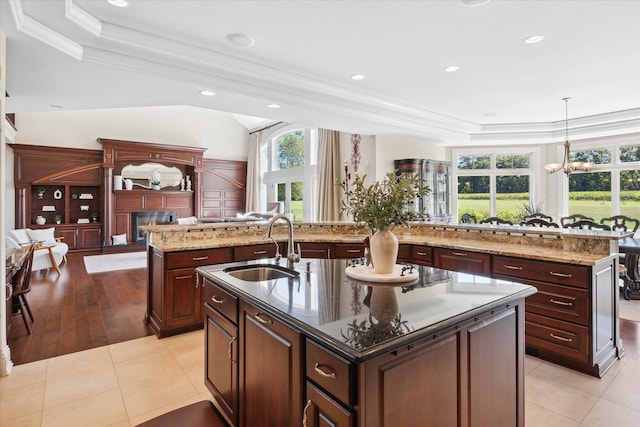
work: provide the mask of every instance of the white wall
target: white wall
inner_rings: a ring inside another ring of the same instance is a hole
[[[407,140],[384,136],[377,136],[375,147],[376,151],[375,160],[375,174],[377,180],[383,179],[385,174],[394,170],[394,160],[410,158],[438,160],[449,160],[450,152],[446,147],[428,143],[423,141]]]
[[[16,114],[16,126],[18,130],[15,143],[77,148],[102,149],[96,138],[103,138],[208,148],[203,157],[227,160],[247,160],[248,130],[227,113],[202,108],[186,106],[168,106],[166,107],[153,107],[33,113],[24,113]]]

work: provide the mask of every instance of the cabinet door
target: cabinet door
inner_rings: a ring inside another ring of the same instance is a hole
[[[301,335],[297,332],[264,312],[241,300],[240,332],[241,336],[240,396],[240,425],[255,427],[273,427],[300,426],[302,418],[303,400],[303,391],[301,351]]]
[[[234,425],[238,425],[238,328],[205,303],[206,320],[205,329],[206,338],[205,357],[205,384],[222,410],[223,410]]]
[[[166,297],[165,301],[169,302],[166,315],[166,324],[167,328],[172,328],[185,326],[189,326],[195,323],[202,322],[201,311],[202,300],[198,277],[195,272],[195,268],[184,268],[180,269],[170,270],[167,272]]]
[[[79,235],[80,233],[78,244],[79,248],[87,249],[94,248],[99,248],[102,246],[101,243],[101,227],[83,227],[79,228]]]
[[[366,362],[364,376],[365,385],[359,389],[365,389],[364,420],[359,420],[359,424],[369,427],[386,426],[457,426],[464,425],[460,397],[464,395],[462,383],[467,377],[460,373],[466,359],[461,352],[464,347],[460,341],[459,332],[438,339],[405,352],[396,354],[386,354]],[[483,393],[491,395],[486,389]]]
[[[520,350],[518,331],[518,313],[513,308],[469,327],[467,334],[468,341],[469,405],[469,426],[524,426],[523,408],[517,404],[522,401],[521,397],[524,391],[524,377],[521,366],[524,362],[524,357]]]
[[[61,237],[63,242],[67,244],[70,250],[78,248],[78,237],[77,228],[63,228],[59,226],[56,228],[55,237]]]
[[[303,427],[350,427],[354,425],[354,417],[352,413],[320,390],[311,383],[307,381],[306,390],[307,399],[303,415]]]

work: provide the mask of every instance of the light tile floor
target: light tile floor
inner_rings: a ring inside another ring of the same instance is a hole
[[[203,330],[159,340],[152,336],[26,364],[15,366],[10,376],[0,378],[0,426],[22,426],[69,427],[76,426],[133,426],[157,415],[193,402],[212,398],[203,383],[204,351]],[[526,374],[525,385],[526,415],[526,427],[582,426],[595,427],[601,426],[640,427],[640,360],[627,358],[618,361],[601,380],[528,356],[525,362]]]

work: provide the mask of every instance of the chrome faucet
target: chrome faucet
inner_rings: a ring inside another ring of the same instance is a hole
[[[287,264],[287,268],[292,269],[294,268],[294,263],[299,262],[300,260],[300,248],[298,244],[298,252],[296,253],[294,245],[293,228],[292,222],[289,217],[283,214],[275,214],[271,219],[268,225],[266,238],[271,240],[275,243],[277,248],[276,259],[278,259],[279,253],[279,248],[276,241],[272,236],[272,232],[273,224],[280,219],[284,219],[288,224],[288,245]]]

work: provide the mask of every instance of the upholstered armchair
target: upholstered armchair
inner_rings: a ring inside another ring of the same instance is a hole
[[[60,264],[66,261],[66,255],[68,251],[68,245],[59,239],[54,237],[55,227],[45,229],[39,229],[35,230],[29,229],[19,229],[8,231],[6,238],[6,246],[9,248],[19,248],[25,245],[29,245],[33,242],[39,243],[34,253],[32,271],[55,269],[58,274],[60,274]]]

